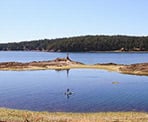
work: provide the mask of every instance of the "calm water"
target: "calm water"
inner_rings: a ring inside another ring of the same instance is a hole
[[[86,112],[109,111],[148,111],[148,77],[144,76],[126,75],[113,72],[109,72],[102,70],[88,70],[76,69],[74,70],[70,70],[68,75],[66,71],[56,71],[52,70],[42,71],[26,71],[22,72],[0,71],[0,107],[5,107],[12,108],[33,110],[42,111],[51,111],[82,112]],[[68,88],[75,93],[68,98],[64,95],[64,91]],[[119,84],[113,84],[111,83],[118,80]]]
[[[73,60],[82,62],[87,64],[104,63],[108,63],[112,62],[113,63],[124,64],[128,64],[144,62],[148,62],[148,53],[141,53],[143,52],[137,53],[113,53],[109,52],[111,53],[69,53],[70,56]],[[19,52],[13,51],[15,52],[10,51],[9,53],[9,51],[3,52],[5,51],[0,51],[0,62],[14,61],[23,62],[35,61],[50,60],[54,59],[58,57],[64,57],[68,54],[66,53],[60,53],[42,52],[27,52],[17,51]]]
[[[32,110],[41,111],[76,112],[88,112],[111,111],[148,111],[148,76],[141,76],[120,74],[115,72],[109,72],[104,70],[86,69],[72,69],[74,70],[66,71],[45,70],[35,71],[0,71],[0,107],[6,107],[11,108]],[[147,62],[148,60],[148,53],[83,53],[69,53],[73,60],[74,59],[86,63],[111,62],[128,64],[132,63]],[[36,60],[46,60],[53,59],[57,57],[65,57],[66,53],[60,53],[26,52],[0,52],[0,62],[7,61],[21,61],[26,62]],[[74,92],[71,96],[67,96],[64,94],[67,88]],[[119,82],[119,84],[112,84],[112,82]]]

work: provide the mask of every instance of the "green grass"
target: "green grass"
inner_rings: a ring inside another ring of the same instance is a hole
[[[90,113],[61,113],[37,112],[19,110],[16,110],[10,109],[0,108],[0,122],[2,121],[7,122],[148,122],[148,114],[143,112],[108,112]]]

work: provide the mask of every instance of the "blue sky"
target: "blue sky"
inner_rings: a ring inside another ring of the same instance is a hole
[[[0,0],[0,43],[7,42],[13,42],[31,40],[49,38],[54,38],[75,36],[86,35],[125,35],[148,36],[148,0]]]

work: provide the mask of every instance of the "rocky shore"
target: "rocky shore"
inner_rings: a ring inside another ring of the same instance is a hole
[[[136,64],[126,65],[124,66],[119,68],[119,69],[122,73],[129,74],[142,75],[148,75],[148,63],[140,63]]]
[[[0,70],[17,70],[15,71],[19,70],[17,71],[22,70],[34,70],[49,69],[63,69],[68,68],[72,66],[80,65],[84,65],[83,64],[79,62],[73,61],[71,59],[65,58],[58,58],[54,60],[44,61],[35,61],[27,63],[13,62],[6,62],[0,63]]]
[[[0,63],[0,70],[11,71],[16,71],[33,70],[49,70],[47,69],[58,70],[70,69],[77,68],[87,68],[98,69],[102,69],[112,71],[114,71],[127,74],[144,75],[148,75],[148,63],[143,63],[127,65],[119,64],[109,63],[103,64],[99,64],[87,65],[80,62],[74,61],[67,57],[65,58],[58,58],[54,60],[44,61],[35,61],[26,63],[14,62],[4,62]]]

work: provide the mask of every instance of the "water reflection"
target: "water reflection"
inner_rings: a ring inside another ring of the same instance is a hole
[[[73,92],[68,88],[67,88],[65,93],[64,94],[68,100],[70,97],[73,93]],[[68,79],[69,75],[70,69],[62,70],[64,69],[56,69],[55,71],[59,72],[63,71],[61,72],[66,71],[66,75]]]
[[[65,69],[67,70],[63,69],[56,69],[54,70],[58,72],[62,71],[66,71],[67,77],[69,77],[69,75],[70,69]]]
[[[140,76],[120,74],[115,72],[110,72],[102,70],[88,69],[73,69],[71,70],[62,70],[30,71],[17,72],[7,71],[0,71],[0,107],[5,107],[19,109],[24,109],[41,111],[60,112],[95,112],[104,111],[102,112],[111,111],[133,111],[131,110],[140,111],[144,111],[148,112],[148,90],[147,92],[148,86],[148,76]]]

